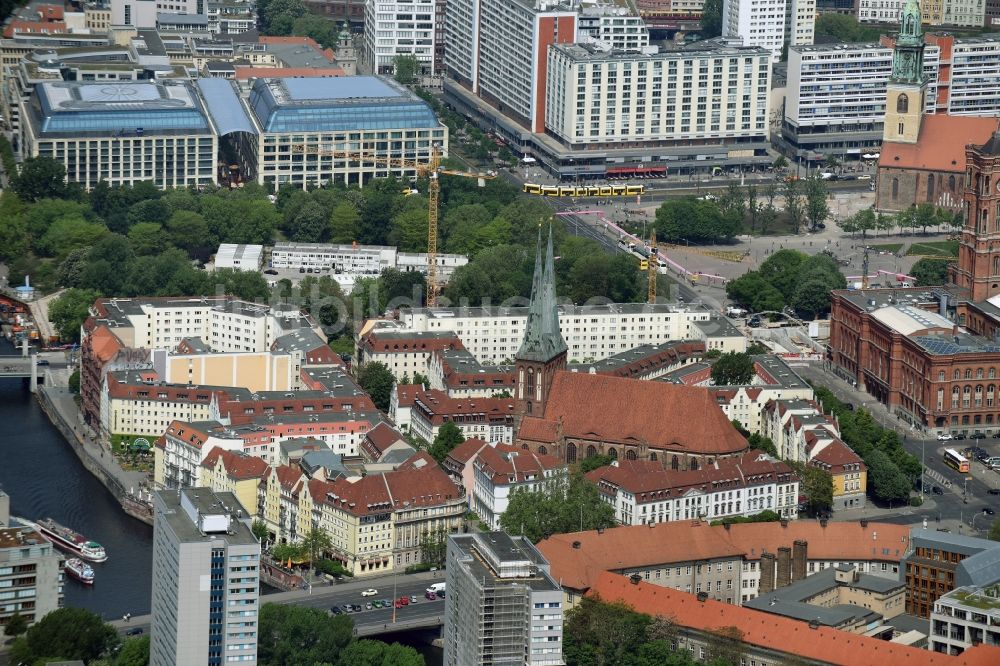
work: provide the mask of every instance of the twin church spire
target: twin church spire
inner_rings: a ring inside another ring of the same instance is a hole
[[[539,229],[530,304],[523,340],[515,358],[519,360],[530,360],[544,363],[567,351],[567,346],[561,334],[556,300],[552,230],[550,226],[545,257],[543,266],[541,251],[541,229]]]

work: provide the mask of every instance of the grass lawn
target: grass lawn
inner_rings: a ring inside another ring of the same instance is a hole
[[[957,257],[958,253],[959,241],[932,241],[928,242],[914,242],[906,252],[907,256],[922,255],[932,255],[946,257]]]
[[[894,254],[898,253],[902,248],[904,244],[902,243],[888,243],[882,244],[868,246],[874,251],[879,252],[879,251],[886,252]]]

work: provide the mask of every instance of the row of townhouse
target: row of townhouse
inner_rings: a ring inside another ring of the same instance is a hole
[[[833,509],[862,508],[866,505],[867,467],[860,457],[840,439],[839,427],[834,419],[823,413],[819,404],[812,400],[791,399],[768,401],[761,413],[761,434],[773,441],[781,458],[801,462],[826,471],[831,475],[833,484]]]
[[[214,446],[239,451],[262,458],[270,464],[277,464],[280,453],[279,445],[285,440],[302,437],[312,438],[325,443],[333,454],[348,458],[357,458],[367,433],[385,420],[378,411],[365,412],[338,412],[268,415],[240,424],[226,424],[213,420],[189,422],[180,420],[174,420],[154,443],[154,483],[157,488],[189,487],[198,476],[197,469]]]
[[[603,500],[614,507],[616,521],[623,525],[637,525],[684,520],[720,520],[725,518],[750,516],[765,511],[773,511],[785,519],[794,519],[798,517],[800,479],[788,465],[756,450],[751,450],[736,458],[718,459],[711,464],[696,470],[679,470],[665,469],[656,461],[618,460],[588,473],[586,478],[597,486]]]
[[[554,456],[535,453],[503,444],[490,444],[480,439],[469,439],[451,451],[442,466],[465,495],[472,511],[493,530],[500,529],[500,518],[506,512],[513,494],[518,491],[538,492],[563,488],[568,484],[568,466],[565,461]]]

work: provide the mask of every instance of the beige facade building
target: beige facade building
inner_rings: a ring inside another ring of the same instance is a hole
[[[200,475],[198,486],[211,488],[216,493],[224,492],[233,493],[250,517],[257,518],[260,508],[258,503],[260,487],[266,476],[269,469],[267,462],[258,457],[249,455],[239,451],[230,451],[216,446],[200,464]]]
[[[298,375],[298,368],[290,355],[262,351],[256,352],[180,354],[154,353],[154,366],[158,368],[161,355],[163,371],[158,373],[168,383],[191,383],[204,386],[241,387],[253,392],[268,391],[296,391],[301,385]]]

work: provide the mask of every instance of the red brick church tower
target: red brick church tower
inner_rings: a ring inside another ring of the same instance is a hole
[[[536,258],[529,309],[523,341],[515,357],[515,404],[518,416],[542,416],[555,373],[564,370],[567,364],[567,346],[561,334],[556,299],[552,232],[550,227],[544,266],[542,264],[540,231],[536,249]]]
[[[1000,132],[996,132],[983,146],[966,146],[965,221],[959,251],[958,264],[951,267],[950,282],[968,290],[972,301],[982,301],[1000,293]]]

